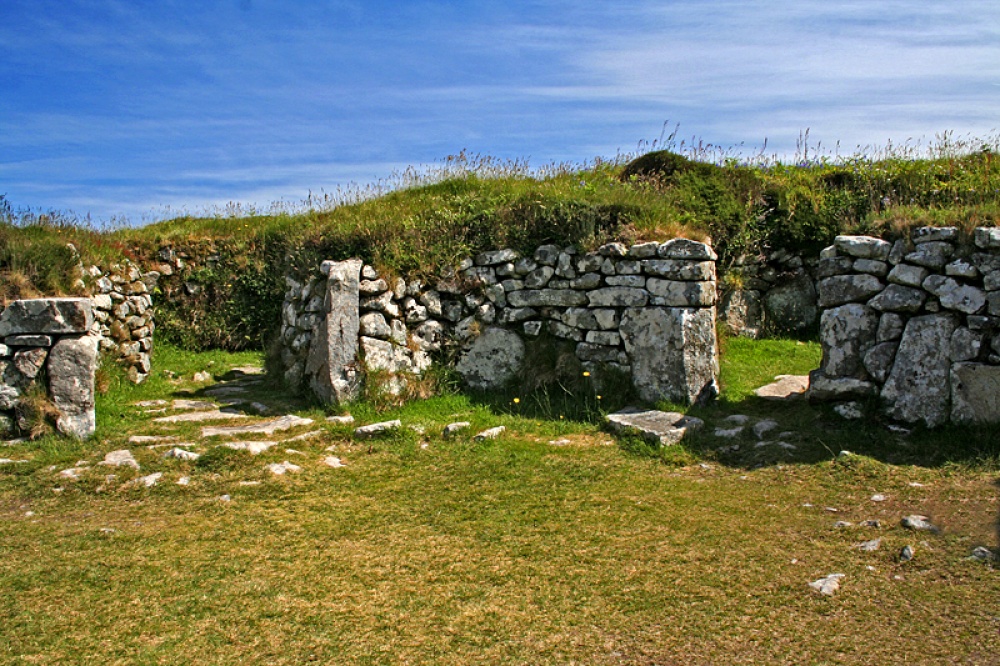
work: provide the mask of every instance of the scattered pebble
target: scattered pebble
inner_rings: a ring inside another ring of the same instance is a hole
[[[838,521],[833,524],[834,529],[842,529],[846,528],[853,527],[853,523],[846,521]]]
[[[186,476],[181,476],[176,483],[179,485],[185,486],[190,484],[190,477]]]
[[[914,548],[910,545],[905,545],[902,549],[899,554],[898,559],[901,562],[907,562],[913,559],[915,552]]]
[[[990,549],[983,546],[979,546],[972,550],[970,557],[966,559],[985,561],[989,561],[994,558],[994,554]]]
[[[548,444],[556,446],[565,446],[571,444],[571,440],[567,439],[559,439],[557,440],[552,440],[548,441]]]
[[[283,475],[287,472],[296,473],[301,471],[301,467],[291,463],[288,461],[284,461],[280,463],[274,463],[267,465],[267,470],[276,475]]]
[[[485,430],[479,433],[474,437],[474,441],[482,441],[490,439],[495,439],[501,435],[506,430],[505,426],[496,426],[496,427]]]
[[[910,434],[911,430],[907,428],[901,426],[889,424],[887,427],[890,431],[897,434],[906,435]]]
[[[863,418],[864,414],[860,404],[856,402],[849,402],[847,403],[838,404],[833,407],[833,411],[843,418],[849,420],[857,420]]]
[[[864,527],[868,527],[877,529],[881,529],[881,524],[879,520],[875,519],[870,519],[861,522],[860,526]]]
[[[730,429],[716,428],[713,433],[716,438],[734,438],[740,436],[745,428],[741,426]]]
[[[836,458],[840,459],[844,459],[852,457],[854,454],[851,452],[847,450],[841,450]]]
[[[167,400],[157,399],[155,400],[151,400],[141,401],[133,403],[134,406],[141,407],[160,407],[168,404]]]
[[[904,528],[919,531],[930,531],[936,533],[940,531],[938,527],[932,524],[927,516],[919,515],[907,515],[901,520],[901,524]]]
[[[294,455],[306,455],[302,452],[294,449],[288,448],[290,449],[285,449],[285,453],[287,454]]]
[[[888,499],[886,495],[882,494],[874,494],[870,499],[874,502],[883,502],[887,500]]]
[[[133,480],[129,485],[140,485],[149,488],[157,485],[158,480],[162,477],[162,472],[157,472],[149,475],[139,477]]]
[[[855,544],[854,548],[855,548],[864,552],[871,552],[876,551],[879,549],[882,539],[878,538],[876,539],[870,540]]]
[[[738,414],[734,414],[736,415],[731,415],[722,420],[726,422],[732,423],[738,425],[746,425],[750,421],[750,417],[746,415]]]
[[[248,487],[257,486],[261,485],[261,481],[240,481],[238,485],[242,487]]]
[[[212,380],[212,375],[206,371],[201,371],[193,374],[192,379],[195,382],[204,382]]]
[[[875,567],[871,565],[866,565],[866,570],[873,572],[877,571],[876,567]]]
[[[14,459],[0,458],[0,464],[18,464],[30,462],[27,460],[18,460]]]
[[[470,422],[463,421],[461,422],[457,422],[446,425],[443,430],[443,437],[447,438],[455,436],[462,431],[472,426]]]
[[[226,442],[219,445],[236,450],[245,450],[253,455],[257,455],[276,445],[275,441],[235,441],[233,442]]]
[[[342,425],[346,425],[353,424],[355,420],[351,414],[345,414],[347,415],[333,416],[326,417],[326,421],[332,423]]]
[[[322,463],[332,468],[340,468],[346,466],[339,457],[333,456],[328,456],[323,459]]]
[[[231,498],[229,494],[222,494],[218,499],[223,502],[230,502]]]
[[[908,486],[913,487],[925,487],[925,485],[921,483],[917,482],[910,482],[909,481]]]
[[[29,511],[25,511],[24,516],[27,517],[31,517],[35,515],[35,512],[33,511],[27,510]]]
[[[840,587],[840,579],[844,578],[845,574],[838,573],[830,574],[825,577],[809,583],[809,586],[821,594],[828,596],[832,596]]]
[[[761,440],[766,433],[778,427],[779,424],[775,420],[766,419],[760,421],[753,426],[753,433]]]
[[[109,535],[116,533],[117,530],[116,530],[112,528],[108,528],[104,527],[106,528],[100,528],[100,533],[104,534]]]
[[[164,458],[175,458],[184,461],[195,461],[201,456],[197,453],[180,448],[174,447],[164,454]]]
[[[353,433],[355,437],[363,439],[375,437],[381,434],[395,430],[401,427],[401,422],[399,419],[390,421],[376,423],[356,428]]]
[[[76,467],[63,470],[58,473],[60,477],[74,480],[78,480],[80,478],[80,474],[86,470],[85,468]]]
[[[831,513],[839,513],[839,509],[832,507],[826,506],[828,507],[824,507],[824,511]]]
[[[98,464],[119,467],[126,466],[138,470],[141,468],[129,449],[123,449],[110,452],[106,455],[103,461]]]

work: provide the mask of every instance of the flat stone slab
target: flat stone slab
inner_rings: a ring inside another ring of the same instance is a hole
[[[191,422],[197,422],[219,420],[228,420],[249,418],[249,415],[233,410],[216,410],[197,411],[156,418],[152,421],[162,423]]]
[[[359,427],[354,430],[354,436],[362,439],[374,437],[387,432],[400,428],[401,424],[401,420],[394,420],[390,421],[382,422]]]
[[[288,430],[295,427],[313,424],[313,420],[292,415],[287,415],[279,418],[243,426],[209,426],[202,428],[202,437],[251,434],[274,434],[275,432]]]
[[[495,439],[505,432],[505,426],[497,426],[483,431],[479,433],[474,437],[474,441],[483,441],[491,439]]]
[[[243,450],[247,451],[253,455],[257,455],[278,444],[274,441],[259,440],[261,441],[238,441],[226,442],[219,445],[223,447],[235,450]]]
[[[178,399],[174,399],[171,404],[171,408],[175,410],[212,410],[218,407],[216,403],[209,401]]]
[[[775,377],[775,381],[759,388],[754,391],[754,395],[761,398],[772,400],[788,400],[800,398],[804,396],[809,387],[809,375],[779,375]]]
[[[606,416],[606,421],[613,431],[620,433],[626,433],[630,431],[635,431],[648,441],[657,442],[664,446],[676,444],[684,437],[689,430],[695,430],[703,426],[704,422],[700,419],[675,412],[664,412],[656,410],[644,410],[632,407],[624,409]]]

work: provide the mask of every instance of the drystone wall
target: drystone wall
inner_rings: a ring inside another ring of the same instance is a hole
[[[152,296],[159,274],[154,272],[142,273],[133,263],[125,262],[105,271],[93,265],[88,271],[94,280],[96,294],[91,297],[93,312],[92,333],[99,337],[100,348],[107,351],[126,368],[128,379],[134,383],[140,383],[148,377],[151,367],[151,357],[155,324]]]
[[[720,278],[719,318],[725,325],[730,334],[756,338],[768,333],[797,334],[814,332],[818,324],[819,314],[816,290],[818,259],[780,248],[759,255],[738,257]]]
[[[891,242],[866,236],[841,236],[823,252],[819,263],[818,302],[822,309],[820,331],[823,354],[822,366],[811,374],[809,394],[814,401],[845,401],[878,397],[887,416],[900,421],[935,426],[948,422],[1000,422],[1000,228],[978,228],[971,239],[964,239],[957,228],[915,228],[908,239]]]
[[[87,298],[22,299],[11,303],[0,314],[0,428],[0,435],[17,429],[28,430],[30,416],[20,409],[22,401],[40,388],[58,411],[56,426],[64,434],[83,439],[94,433],[95,425],[94,379],[97,364],[99,337],[93,333],[94,317],[91,301]]]
[[[580,253],[574,248],[543,245],[527,258],[510,249],[483,252],[434,282],[380,277],[375,269],[358,260],[323,263],[318,274],[285,278],[288,287],[282,309],[281,358],[286,382],[293,387],[306,387],[326,402],[339,402],[356,396],[364,377],[378,371],[399,390],[404,375],[420,375],[435,359],[452,363],[471,389],[493,389],[510,382],[524,370],[526,342],[549,339],[572,344],[581,366],[597,373],[610,369],[629,374],[640,398],[651,402],[664,398],[689,404],[717,395],[718,356],[715,332],[716,256],[709,246],[683,238],[660,243],[606,244],[596,252]]]

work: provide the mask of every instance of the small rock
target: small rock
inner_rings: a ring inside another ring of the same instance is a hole
[[[994,554],[990,549],[983,546],[977,546],[972,552],[968,559],[983,561],[989,561],[994,558]]]
[[[499,426],[482,431],[474,437],[474,441],[482,441],[490,439],[495,439],[501,435],[506,430],[505,426]]]
[[[275,441],[239,441],[227,442],[220,445],[221,446],[235,450],[245,450],[253,455],[257,455],[276,445]]]
[[[116,530],[112,528],[100,528],[100,532],[101,534],[110,535],[116,533],[117,530]]]
[[[204,382],[212,380],[212,375],[206,371],[195,372],[191,379],[195,382]]]
[[[833,411],[843,418],[849,420],[857,420],[863,418],[864,414],[861,405],[857,402],[839,403],[833,407]]]
[[[332,468],[340,468],[345,466],[345,465],[338,456],[328,456],[323,459],[322,463]]]
[[[908,515],[901,520],[901,524],[904,528],[919,531],[929,531],[935,533],[940,532],[939,528],[932,524],[928,517],[920,515]]]
[[[359,427],[354,430],[354,436],[361,439],[373,438],[377,436],[397,429],[401,427],[401,422],[399,419],[390,421],[376,423],[365,426]]]
[[[164,458],[175,458],[184,461],[195,461],[201,456],[197,453],[176,447],[174,447],[164,454]]]
[[[753,426],[753,432],[758,439],[762,439],[765,434],[778,427],[779,424],[775,420],[766,419],[760,421]]]
[[[549,440],[548,444],[556,446],[565,446],[571,444],[571,440],[567,439],[560,439],[556,440]]]
[[[750,422],[750,417],[746,415],[739,414],[735,414],[727,417],[722,421],[732,423],[736,425],[745,425]]]
[[[908,486],[913,487],[925,487],[925,485],[921,483],[917,482],[910,482],[909,481]]]
[[[149,488],[155,486],[160,478],[162,477],[162,473],[158,472],[148,475],[139,477],[133,480],[129,485],[140,485]]]
[[[288,461],[284,461],[280,463],[274,463],[267,465],[266,469],[276,475],[283,475],[288,472],[295,473],[300,472],[302,468]]]
[[[874,502],[883,502],[887,500],[888,499],[886,495],[882,494],[874,494],[870,499]]]
[[[840,587],[840,579],[844,578],[846,574],[837,573],[830,574],[825,577],[809,583],[809,586],[821,594],[828,596],[832,596]]]
[[[733,438],[737,437],[742,434],[744,428],[741,426],[734,428],[730,429],[716,428],[713,433],[715,437],[720,438]]]
[[[189,485],[190,481],[190,477],[186,476],[181,476],[176,483],[183,486]]]
[[[452,437],[456,435],[460,432],[470,427],[472,423],[466,422],[455,422],[445,426],[443,430],[443,436],[446,438]]]
[[[863,527],[868,527],[877,529],[881,529],[881,524],[879,520],[870,519],[864,521],[859,524]]]
[[[86,468],[76,467],[63,470],[59,473],[59,477],[75,480],[79,479],[82,472],[86,471]]]
[[[18,460],[14,459],[0,458],[0,464],[18,464],[30,462],[27,460]]]
[[[250,408],[254,410],[257,414],[262,415],[268,414],[270,410],[269,406],[259,402],[250,402]]]
[[[331,416],[327,417],[326,420],[328,422],[340,425],[349,425],[354,423],[355,419],[351,414],[345,414],[347,415]]]
[[[831,513],[839,513],[839,509],[832,507],[826,506],[828,507],[824,507],[824,511]]]
[[[907,562],[913,559],[915,553],[914,549],[911,545],[907,545],[902,548],[898,557],[899,562]]]
[[[138,470],[141,468],[129,449],[111,451],[106,455],[103,461],[98,464],[116,467],[126,466]]]
[[[306,455],[302,452],[294,449],[288,448],[290,449],[285,449],[285,453],[287,454],[294,455]]]
[[[793,400],[803,397],[809,386],[809,379],[808,375],[801,376],[793,375],[779,375],[775,377],[775,381],[759,388],[754,391],[754,395],[758,397],[770,400]]]
[[[853,527],[853,523],[846,521],[837,521],[832,525],[836,529],[841,529]]]
[[[218,499],[223,502],[230,502],[232,497],[228,494],[222,494]]]
[[[881,537],[876,539],[870,540],[855,544],[854,548],[855,548],[864,552],[871,552],[876,551],[879,549],[881,542]]]

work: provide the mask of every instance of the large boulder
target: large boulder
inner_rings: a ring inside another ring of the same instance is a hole
[[[648,307],[626,309],[619,329],[631,361],[633,383],[641,399],[650,403],[665,399],[689,404],[714,398],[718,393],[718,363],[714,308],[669,308]]]
[[[0,314],[0,338],[18,334],[83,334],[89,331],[93,323],[92,302],[87,298],[44,298],[42,299],[26,299],[11,302]]]
[[[875,344],[880,318],[877,312],[862,304],[852,303],[823,311],[821,318],[820,339],[823,352],[821,368],[826,375],[832,377],[854,376],[864,380],[864,369],[861,361],[867,351]]]
[[[993,366],[975,363],[955,363],[951,369],[951,417],[954,422],[963,423],[1000,423],[1000,366]]]
[[[359,258],[340,262],[323,262],[323,270],[327,276],[323,315],[315,326],[306,363],[305,371],[311,389],[322,402],[329,404],[338,404],[355,398],[360,388],[360,377],[358,365],[359,310],[360,296],[360,274],[363,264]]]
[[[886,411],[891,417],[906,422],[924,422],[929,428],[939,425],[948,420],[951,395],[950,382],[950,341],[956,327],[955,319],[948,315],[938,314],[914,317],[906,325],[890,374],[882,390],[882,396]]]
[[[501,388],[515,378],[522,368],[525,354],[525,345],[516,333],[497,327],[490,327],[475,339],[469,350],[461,356],[456,366],[457,371],[469,387],[479,390],[491,390]]]
[[[94,433],[96,426],[95,401],[95,375],[98,356],[99,338],[92,335],[63,337],[53,345],[48,355],[47,367],[50,397],[58,412],[56,427],[61,433],[80,439],[86,439]]]

